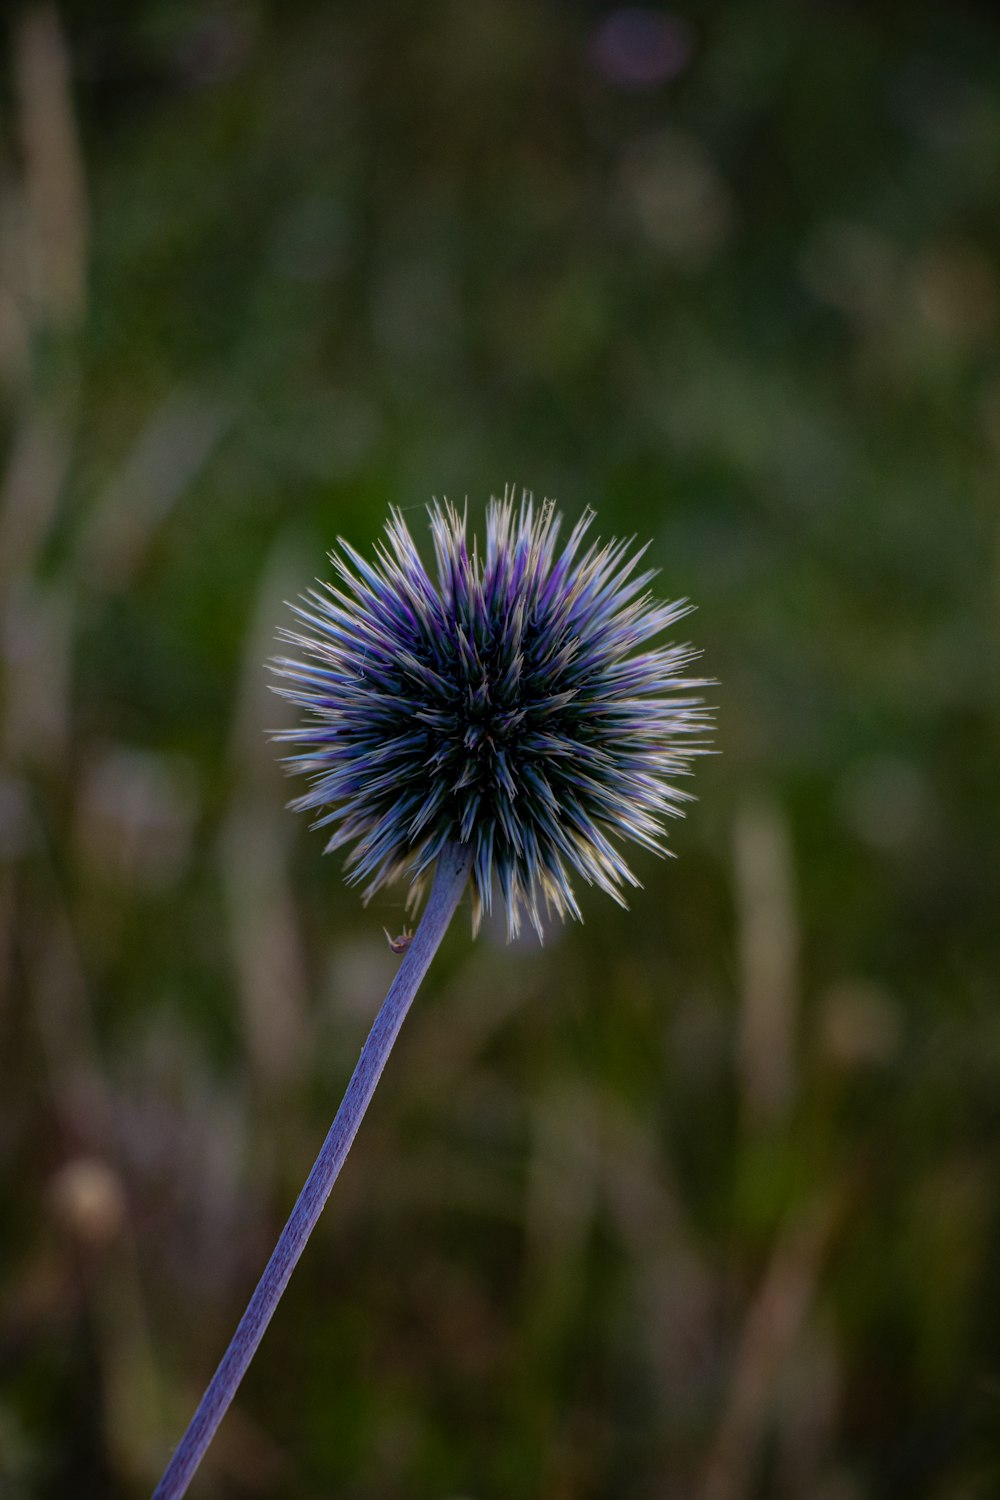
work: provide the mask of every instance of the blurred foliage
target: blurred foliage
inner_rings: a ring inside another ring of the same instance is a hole
[[[604,532],[651,535],[664,595],[689,595],[719,709],[718,757],[698,768],[698,803],[627,913],[588,899],[585,924],[514,948],[455,924],[323,1221],[197,1485],[199,1495],[376,1500],[985,1500],[1000,1493],[1000,948],[998,941],[1000,540],[1000,32],[989,6],[748,3],[644,9],[546,0],[302,1],[69,0],[9,9],[0,94],[0,649],[3,715],[0,802],[0,1497],[141,1497],[188,1419],[318,1146],[394,964],[380,929],[401,927],[403,892],[363,909],[313,835],[282,809],[287,790],[264,732],[283,718],[262,670],[287,598],[313,579],[338,533],[366,549],[393,502],[417,513],[431,495],[468,496],[473,514],[509,480],[558,498],[569,518],[594,503]]]

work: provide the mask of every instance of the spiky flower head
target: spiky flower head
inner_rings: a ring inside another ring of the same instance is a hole
[[[309,777],[310,789],[291,806],[320,813],[314,826],[335,828],[327,850],[348,846],[348,879],[365,885],[365,900],[385,883],[409,875],[413,895],[449,840],[472,845],[473,929],[491,906],[494,876],[505,902],[509,935],[518,933],[522,908],[541,935],[541,905],[563,917],[580,915],[570,879],[577,874],[624,905],[622,886],[639,884],[615,842],[625,838],[663,854],[663,818],[679,813],[687,795],[672,784],[701,750],[708,715],[692,691],[704,683],[684,675],[697,653],[688,645],[653,644],[690,606],[658,603],[646,591],[654,572],[638,569],[646,548],[634,549],[634,540],[583,543],[595,514],[586,510],[558,553],[559,516],[548,500],[538,510],[527,493],[516,506],[511,490],[488,506],[485,552],[467,540],[467,516],[447,502],[429,507],[436,568],[425,567],[401,513],[393,510],[371,564],[342,539],[331,557],[339,584],[322,584],[291,607],[305,629],[279,632],[305,659],[277,659],[278,692],[304,711],[306,723],[277,735],[297,746],[286,767]]]

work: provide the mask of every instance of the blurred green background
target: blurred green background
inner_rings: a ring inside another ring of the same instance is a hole
[[[628,914],[585,892],[586,923],[513,947],[458,920],[425,986],[341,1182],[192,1494],[310,1500],[991,1500],[1000,1494],[1000,512],[1000,27],[986,4],[748,3],[639,8],[555,0],[300,1],[69,0],[5,10],[0,115],[0,1497],[143,1497],[190,1416],[312,1160],[396,963],[382,935],[403,925],[403,890],[363,907],[298,817],[265,732],[286,720],[263,671],[288,599],[314,579],[338,533],[366,551],[394,502],[419,533],[430,495],[468,496],[473,517],[509,481],[558,499],[569,520],[594,504],[602,531],[652,536],[661,594],[697,602],[690,629],[718,686],[718,756],[698,766],[692,815],[672,832],[676,861],[636,860],[644,885]]]

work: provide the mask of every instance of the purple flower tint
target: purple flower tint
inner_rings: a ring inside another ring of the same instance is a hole
[[[293,807],[319,813],[315,826],[334,828],[327,849],[351,846],[346,862],[351,882],[364,883],[366,900],[385,883],[408,875],[414,900],[428,871],[448,844],[472,846],[473,930],[492,903],[494,875],[505,902],[509,935],[519,932],[522,908],[541,936],[541,905],[562,917],[580,915],[570,878],[579,876],[623,903],[622,886],[639,884],[616,844],[622,838],[663,854],[663,818],[679,814],[689,797],[672,783],[702,750],[710,718],[693,691],[705,683],[684,674],[697,654],[690,646],[653,642],[690,609],[685,603],[660,604],[646,592],[654,571],[638,569],[646,548],[633,550],[634,540],[583,543],[594,515],[587,510],[557,552],[560,518],[549,500],[537,508],[527,493],[516,505],[511,491],[488,506],[485,550],[467,539],[467,517],[447,502],[429,507],[436,566],[426,568],[400,512],[393,510],[371,564],[344,541],[331,556],[339,581],[310,590],[292,610],[307,629],[280,633],[305,659],[277,659],[278,692],[304,711],[305,723],[277,735],[298,747],[285,764],[311,781]]]
[[[590,50],[591,59],[596,71],[617,87],[628,89],[639,89],[670,81],[680,76],[689,64],[692,52],[692,31],[686,20],[666,12],[646,7],[627,6],[615,9],[601,21],[594,35]]]

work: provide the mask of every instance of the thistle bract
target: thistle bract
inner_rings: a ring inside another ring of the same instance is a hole
[[[303,710],[306,722],[277,736],[297,746],[286,766],[309,777],[309,790],[291,805],[320,813],[315,825],[333,827],[328,849],[350,846],[347,871],[369,896],[385,883],[407,875],[418,893],[422,878],[449,841],[472,845],[473,927],[491,906],[495,880],[505,902],[509,934],[517,934],[523,910],[541,934],[541,909],[580,916],[571,880],[578,875],[623,903],[623,886],[639,884],[616,844],[625,838],[663,854],[663,818],[678,813],[687,796],[673,784],[700,748],[708,717],[692,690],[704,684],[685,675],[696,652],[659,638],[690,606],[656,602],[646,590],[654,572],[639,568],[645,551],[630,540],[583,544],[595,516],[587,510],[558,550],[560,518],[548,500],[537,509],[528,494],[516,506],[510,492],[488,506],[485,549],[467,538],[467,517],[447,502],[429,507],[436,567],[425,567],[401,513],[393,510],[371,563],[342,540],[331,557],[339,582],[312,589],[292,608],[304,628],[280,632],[304,659],[278,659],[279,692]]]

